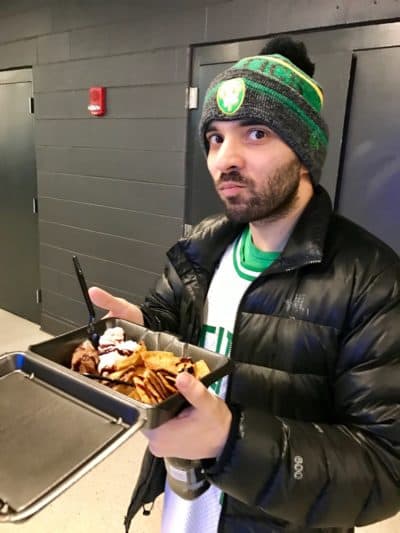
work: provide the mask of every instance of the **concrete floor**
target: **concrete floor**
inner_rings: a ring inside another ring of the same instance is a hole
[[[34,516],[23,523],[12,524],[0,523],[0,533],[124,533],[123,520],[129,501],[133,485],[138,475],[138,470],[145,446],[145,440],[140,433],[135,435],[67,491]],[[0,309],[0,320],[2,327],[0,334],[0,353],[17,350],[25,350],[31,344],[50,338],[50,336],[41,331],[39,326]],[[136,517],[131,528],[132,533],[158,533],[163,499],[159,497],[149,518],[140,514]],[[360,533],[400,533],[400,514],[393,518],[376,525],[356,529]]]

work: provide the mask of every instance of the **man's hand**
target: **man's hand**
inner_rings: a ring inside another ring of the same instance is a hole
[[[109,293],[97,287],[91,287],[89,290],[89,295],[93,304],[103,309],[108,310],[106,317],[117,317],[142,325],[144,324],[143,317],[141,310],[135,305],[122,298],[116,297]]]
[[[224,401],[213,394],[198,380],[185,372],[177,376],[176,385],[181,394],[188,400],[191,406],[183,411],[176,417],[154,429],[142,431],[149,440],[149,447],[153,455],[160,457],[169,457],[191,459],[213,458],[218,456],[224,447],[229,433],[232,417],[231,412]]]

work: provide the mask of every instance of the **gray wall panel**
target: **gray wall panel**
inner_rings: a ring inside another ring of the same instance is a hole
[[[92,27],[81,30],[77,30],[70,32],[70,51],[72,59],[105,56],[109,53],[109,45],[107,37],[108,33],[108,27],[100,26],[102,27]]]
[[[105,29],[103,39],[107,46],[109,55],[125,54],[135,52],[135,53],[144,51],[151,50],[151,18],[147,16],[138,16],[133,19],[116,24],[111,24]],[[101,36],[97,37],[101,40]]]
[[[69,296],[69,298],[79,301],[82,299],[82,293],[76,276],[71,275],[67,275],[57,270],[47,268],[42,266],[41,270],[42,290],[54,292],[60,294],[64,294]]]
[[[28,11],[11,16],[0,18],[0,42],[19,40],[52,32],[52,21],[51,10],[47,7],[32,9]],[[35,6],[31,4],[33,8]]]
[[[347,1],[345,6],[346,22],[350,23],[353,22],[357,22],[365,20],[375,20],[399,17],[400,15],[400,4],[398,0],[387,0],[383,1],[373,0],[352,0],[348,2]]]
[[[268,30],[271,32],[275,31],[274,28],[279,28],[279,31],[292,31],[298,29],[316,28],[337,25],[345,22],[345,14],[343,6],[343,0],[296,0],[296,3],[291,0],[273,0],[271,5]]]
[[[100,259],[82,254],[79,254],[79,260],[85,275],[88,286],[97,285],[108,289],[114,293],[118,291],[119,295],[125,297],[134,294],[136,298],[142,299],[147,293],[149,287],[153,287],[158,279],[159,275],[125,265]],[[72,254],[62,249],[43,244],[41,247],[42,270],[58,272],[77,283],[74,269],[72,261]],[[47,286],[45,278],[42,285],[47,289],[58,292],[54,286]]]
[[[184,151],[185,125],[185,119],[107,119],[103,120],[93,117],[92,118],[71,120],[70,119],[38,120],[36,124],[36,145],[59,146],[69,146],[117,148],[122,149],[157,150]]]
[[[68,33],[59,33],[61,34],[46,35],[37,39],[38,55],[38,62],[41,64],[68,60],[70,57],[70,38]]]
[[[67,322],[55,317],[48,314],[42,310],[41,328],[43,331],[50,332],[54,335],[60,335],[67,332],[76,327],[76,323]]]
[[[88,322],[88,313],[83,297],[81,301],[72,299],[66,296],[46,290],[42,290],[42,307],[44,312],[50,315],[56,316],[62,320],[78,325],[78,326],[83,325]]]
[[[187,48],[177,48],[175,56],[176,60],[176,66],[175,64],[176,69],[175,74],[177,81],[183,81],[188,83],[189,79],[190,54],[190,50]]]
[[[86,325],[88,320],[88,314],[87,309],[84,303],[70,299],[60,294],[54,293],[50,291],[43,291],[43,300],[42,329],[45,331],[50,331],[54,334],[58,335],[76,328],[82,327]],[[120,297],[123,297],[139,305],[143,300],[132,294],[124,294],[114,290],[114,294]],[[100,319],[104,314],[103,310],[96,308],[97,317]]]
[[[105,25],[114,22],[118,21],[122,22],[128,19],[133,20],[137,17],[151,16],[151,6],[147,6],[148,2],[143,2],[120,0],[113,0],[112,4],[107,0],[69,0],[65,2],[58,2],[53,11],[53,18],[54,32],[63,31],[72,29]]]
[[[71,58],[84,58],[128,53],[162,48],[164,47],[185,46],[190,42],[201,42],[204,38],[204,29],[206,12],[204,8],[186,9],[182,8],[178,11],[167,9],[159,9],[154,11],[151,17],[142,14],[126,22],[93,28],[88,28],[71,32]],[[166,32],[166,22],[169,26]]]
[[[18,41],[0,46],[0,69],[18,68],[16,67],[35,65],[37,62],[37,51],[36,40],[30,39],[31,40]]]
[[[206,12],[204,8],[190,9],[185,9],[183,7],[177,11],[167,11],[156,12],[152,18],[152,47],[157,48],[176,46],[184,46],[188,43],[195,43],[202,42],[205,37],[205,32]],[[168,20],[168,26],[166,32],[166,20]]]
[[[69,276],[55,270],[49,269],[45,267],[41,269],[41,276],[43,281],[42,290],[46,292],[63,296],[67,295],[68,300],[74,300],[80,303],[84,303],[84,300],[79,283],[75,275]],[[129,292],[126,290],[121,291],[113,285],[107,285],[106,280],[102,280],[101,286],[106,287],[113,293],[118,293],[119,296],[130,299],[131,302],[133,297],[135,302],[143,301],[145,294],[139,286],[139,293]],[[80,262],[85,273],[89,271],[81,257],[80,258]],[[96,283],[92,283],[88,280],[89,287]],[[104,313],[104,312],[98,314],[99,319]],[[85,321],[88,313],[85,305],[86,314]]]
[[[140,85],[184,82],[186,78],[183,74],[180,65],[182,61],[182,49],[174,49],[160,50],[135,54],[115,56],[66,62],[58,64],[51,64],[41,65],[34,71],[35,91],[42,92],[61,90],[69,90],[85,89],[94,85],[103,85],[109,87],[132,85]]]
[[[43,146],[37,148],[37,164],[39,169],[48,172],[57,172],[92,176],[121,178],[129,180],[176,185],[184,185],[184,152],[148,151],[135,151],[111,149],[103,149],[52,147]]]
[[[72,175],[57,174],[40,172],[38,184],[39,196],[80,202],[132,210],[139,212],[150,213],[178,218],[182,217],[184,191],[182,187],[129,181],[123,180]]]
[[[345,13],[342,0],[334,2],[330,0],[256,0],[251,3],[251,10],[247,0],[234,0],[228,4],[218,5],[208,8],[206,39],[210,41],[218,41],[228,38],[237,38],[302,29],[335,25],[345,23]],[[230,21],[222,30],[221,22],[224,18]]]
[[[182,118],[186,117],[185,102],[185,84],[170,84],[145,87],[134,87],[112,88],[108,89],[106,95],[107,118]],[[39,93],[36,97],[36,115],[37,119],[50,118],[86,118],[90,115],[87,109],[88,101],[88,90]]]
[[[252,0],[250,9],[248,0],[233,0],[229,2],[208,7],[207,9],[207,19],[205,41],[220,41],[226,39],[234,39],[251,36],[266,34],[268,29],[269,12],[270,8],[268,0]]]
[[[165,261],[165,247],[158,246],[119,237],[112,236],[66,226],[40,221],[39,225],[40,229],[42,243],[47,244],[68,250],[72,253],[83,254],[118,263],[133,266],[137,268],[155,273],[160,272]]]
[[[114,208],[54,199],[45,197],[40,199],[40,217],[43,221],[78,227],[89,230],[160,245],[165,246],[171,245],[180,237],[182,230],[181,219],[149,214],[145,212],[139,213],[118,208]]]
[[[32,10],[33,8],[37,9],[44,6],[50,5],[52,0],[35,0],[34,5],[32,0],[19,0],[5,1],[3,0],[0,4],[0,18],[9,17],[14,15],[19,14]]]

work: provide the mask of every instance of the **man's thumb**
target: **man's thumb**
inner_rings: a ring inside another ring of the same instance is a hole
[[[192,406],[198,409],[208,409],[210,400],[212,397],[205,386],[197,379],[193,376],[187,372],[183,372],[177,375],[176,382],[176,386],[178,390],[186,399]]]
[[[117,314],[118,311],[118,307],[121,307],[121,302],[117,301],[119,300],[111,294],[104,290],[97,287],[90,287],[88,292],[91,299],[94,304],[99,307],[110,311],[114,314]]]

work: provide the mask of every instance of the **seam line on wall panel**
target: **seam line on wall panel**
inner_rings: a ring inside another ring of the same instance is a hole
[[[144,269],[123,263],[118,262],[85,253],[80,253],[80,257],[86,257],[95,260],[99,260],[108,263],[115,264],[119,266],[125,267],[129,269],[158,276],[160,275],[160,272],[156,272],[149,270]],[[61,248],[52,244],[46,243],[41,243],[41,246],[45,246],[65,253],[72,254],[76,252],[76,250],[71,250],[67,248]],[[44,266],[47,268],[53,268],[43,263],[41,264]]]
[[[190,44],[190,41],[179,45],[163,46],[121,52],[98,55],[75,57],[71,57],[57,61],[39,63],[38,66],[43,66],[61,64],[93,61],[112,58],[116,57],[131,56],[146,55],[150,56],[158,52],[170,51],[174,52],[183,50]],[[70,30],[66,30],[66,31],[36,35],[32,37],[28,37],[12,41],[7,41],[3,44],[17,43],[23,40],[33,40],[39,37],[53,36],[59,33],[65,33]],[[203,42],[196,42],[197,46],[204,44]],[[93,26],[94,28],[98,28],[100,26]],[[171,64],[171,69],[174,67]]]
[[[147,211],[137,211],[126,209],[119,208],[120,210],[124,210],[130,213],[135,213],[139,215],[151,215],[155,217],[159,217],[170,218],[176,221],[181,221],[183,217],[174,217],[167,215],[163,215]],[[100,204],[93,204],[81,202],[80,203],[71,201],[71,203],[74,203],[82,205],[97,207],[101,207],[113,209],[119,209]],[[68,202],[68,200],[63,200],[47,196],[39,196],[40,200],[44,199],[48,199],[64,201]],[[39,220],[43,220],[43,213],[40,213]]]
[[[131,183],[135,183],[148,185],[157,187],[161,185],[167,187],[181,188],[185,188],[185,185],[164,183],[154,181],[132,180],[128,178],[120,177],[107,176],[103,176],[84,174],[77,174],[69,172],[63,171],[57,171],[41,170],[39,167],[38,172],[40,173],[44,173],[53,175],[76,176],[84,178],[93,179],[98,179],[110,181],[110,180],[126,182]]]
[[[174,150],[142,148],[143,149],[128,148],[106,147],[81,146],[73,145],[47,145],[37,144],[36,147],[41,148],[53,147],[57,149],[75,149],[96,150],[103,150],[121,152],[133,152],[131,153],[143,152],[173,154],[180,153],[185,155],[185,150]]]
[[[169,248],[168,244],[160,244],[155,242],[145,241],[133,238],[125,237],[121,235],[103,232],[82,227],[83,226],[72,226],[67,224],[63,224],[49,220],[41,219],[40,224],[50,224],[56,226],[65,228],[69,228],[73,230],[78,230],[93,233],[104,236],[109,237],[128,240],[128,241],[140,244],[160,248],[165,251]],[[173,240],[178,241],[179,235]]]
[[[132,266],[101,258],[83,253],[81,253],[80,256],[94,260],[112,264],[127,268],[127,269],[136,271],[139,273],[143,273],[150,274],[155,276],[159,276],[159,272],[155,272],[133,267]],[[69,273],[54,267],[50,266],[43,262],[40,267],[57,272],[76,278],[76,277]],[[70,250],[63,249],[50,245],[45,245],[54,249],[63,251],[65,253],[74,253],[74,251]]]
[[[68,203],[73,204],[86,206],[103,207],[109,209],[114,209],[120,211],[126,211],[129,213],[135,213],[139,215],[150,215],[155,217],[159,217],[165,219],[171,219],[172,221],[176,221],[180,222],[182,219],[182,217],[179,217],[167,215],[152,213],[145,211],[139,211],[132,209],[122,208],[113,206],[109,206],[104,204],[96,204],[88,202],[81,202],[74,200],[68,200],[60,198],[57,198],[49,196],[41,195],[40,200],[46,199]],[[43,217],[40,218],[43,220]]]
[[[114,115],[110,116],[108,110],[106,115],[100,118],[105,121],[118,120],[184,120],[186,119],[186,115],[184,111],[181,115],[165,116],[129,116],[129,114],[121,115]],[[40,111],[35,113],[37,121],[55,121],[53,120],[62,121],[70,121],[79,120],[92,121],[97,120],[88,114],[84,114],[85,112],[83,109],[82,115],[76,116],[51,116],[41,115]]]
[[[145,88],[163,88],[173,86],[182,86],[182,88],[186,88],[186,81],[171,81],[171,82],[135,84],[130,83],[121,85],[122,84],[117,85],[107,84],[107,89],[120,89]],[[57,89],[47,90],[39,90],[35,91],[35,95],[54,94],[69,92],[77,94],[75,93],[81,92],[86,94],[88,87],[84,87],[80,88],[76,88]]]
[[[37,144],[36,147],[39,148],[47,148],[45,147],[54,148],[66,148],[87,149],[107,150],[110,148],[106,146],[95,146],[81,145],[59,144]],[[138,151],[136,152],[144,151],[152,153],[153,152],[157,153],[160,150],[153,150],[150,148],[146,148],[135,150],[131,150],[128,148],[126,148],[126,151]],[[172,153],[184,153],[184,150],[163,150],[161,151]]]
[[[77,296],[78,300],[73,296],[69,296],[64,293],[58,291],[45,286],[44,286],[40,289],[49,293],[58,295],[62,296],[71,301],[73,301],[79,303],[84,303],[81,298],[82,296],[81,291]],[[133,295],[137,297],[138,298],[143,298],[146,296],[144,295],[141,297],[139,294],[127,292],[117,288],[108,284],[106,284],[102,285],[108,289],[114,290],[118,290],[121,293],[125,294],[129,297]],[[76,276],[74,279],[74,276],[69,276],[76,281]],[[42,303],[43,301],[43,296],[41,301]]]
[[[52,294],[60,296],[64,298],[69,301],[76,302],[74,303],[82,304],[82,306],[86,307],[85,302],[81,300],[66,296],[65,294],[46,288],[42,288],[43,291]],[[105,286],[110,289],[114,289],[118,290],[123,293],[125,291],[121,291],[115,287]],[[138,295],[133,295],[138,297],[139,300],[140,296]],[[132,296],[131,292],[126,294],[128,294]]]
[[[120,180],[126,182],[141,184],[146,184],[150,185],[163,186],[180,187],[185,188],[185,184],[179,185],[181,184],[172,184],[164,182],[151,181],[137,180],[132,180],[128,178],[120,177],[106,176],[102,176],[87,174],[78,174],[70,172],[64,171],[60,171],[46,170],[38,168],[39,173],[44,173],[57,175],[76,176],[80,176],[84,178],[90,178],[112,180]]]
[[[118,235],[110,234],[93,230],[88,229],[84,229],[81,227],[70,226],[65,224],[60,224],[58,223],[41,220],[41,223],[50,224],[56,226],[78,230],[90,233],[94,233],[100,235],[115,237],[119,239],[122,239],[127,241],[132,242],[154,246],[161,249],[165,252],[165,246],[136,239],[125,237]]]

